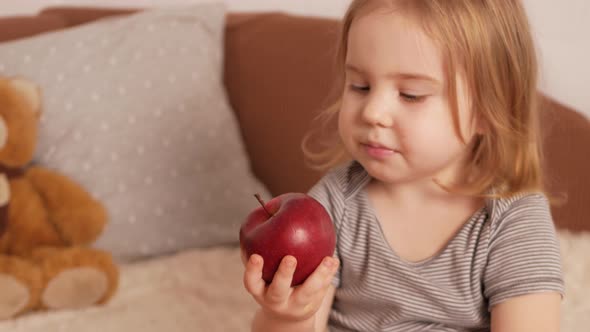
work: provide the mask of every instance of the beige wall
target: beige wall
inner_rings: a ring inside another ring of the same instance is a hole
[[[590,115],[590,0],[524,0],[532,23],[540,54],[542,69],[541,89],[562,102],[570,105]],[[299,14],[338,17],[344,12],[349,0],[224,0],[230,10],[239,11],[253,11],[282,10]],[[54,5],[67,5],[71,4],[84,5],[130,7],[204,2],[213,0],[1,0],[0,15],[32,13],[43,7]]]

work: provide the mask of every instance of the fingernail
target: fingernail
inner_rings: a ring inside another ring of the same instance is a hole
[[[260,259],[257,257],[253,255],[251,257],[250,255],[250,260],[252,264],[256,265],[260,263]]]
[[[326,267],[330,268],[334,266],[334,261],[332,259],[328,258],[326,258],[323,263]]]

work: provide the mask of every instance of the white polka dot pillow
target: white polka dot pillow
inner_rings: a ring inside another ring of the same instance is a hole
[[[151,10],[125,17],[111,18],[86,25],[0,45],[0,74],[24,76],[39,83],[42,88],[44,104],[37,157],[37,162],[65,173],[81,183],[106,204],[110,214],[111,222],[95,246],[111,251],[119,260],[130,260],[173,252],[190,247],[202,247],[237,242],[239,226],[246,214],[258,204],[251,194],[265,189],[251,174],[236,120],[227,102],[222,82],[223,42],[225,7],[220,4],[200,4],[187,7]]]

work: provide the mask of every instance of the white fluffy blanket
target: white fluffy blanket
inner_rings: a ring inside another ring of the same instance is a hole
[[[249,331],[249,323],[257,305],[242,288],[242,269],[238,248],[215,248],[206,250],[191,250],[172,256],[122,267],[120,290],[108,305],[80,310],[29,314],[18,319],[0,323],[0,332],[103,332],[159,332],[163,331],[188,332],[200,331],[213,332]],[[588,331],[590,324],[590,240],[590,233],[576,235],[561,231],[560,236],[566,285],[566,298],[562,304],[562,332],[577,332]]]

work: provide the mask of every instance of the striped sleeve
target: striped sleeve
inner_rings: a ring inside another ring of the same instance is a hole
[[[489,239],[488,256],[488,262],[483,275],[484,289],[484,294],[489,301],[488,307],[490,311],[493,306],[513,297],[537,292],[554,291],[563,295],[564,289],[559,244],[547,199],[542,194],[524,196],[512,203],[494,225]]]
[[[308,194],[322,204],[330,216],[334,225],[336,234],[336,243],[334,257],[338,258],[341,261],[338,250],[338,237],[340,222],[342,215],[342,191],[339,185],[338,177],[335,171],[332,171],[328,173],[321,179],[309,190]],[[340,277],[341,273],[340,269],[342,265],[340,265],[339,270],[336,274],[332,283],[336,287],[340,287]]]

